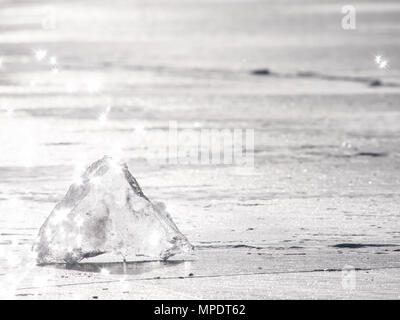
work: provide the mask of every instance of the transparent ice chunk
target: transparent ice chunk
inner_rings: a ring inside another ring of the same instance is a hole
[[[121,257],[121,261],[133,261],[142,256],[165,260],[175,254],[192,253],[193,247],[187,239],[179,230],[162,205],[150,201],[143,193],[135,178],[131,175],[126,164],[121,164],[115,161],[110,157],[105,156],[88,167],[79,183],[74,183],[69,189],[66,195],[55,207],[40,229],[37,241],[33,247],[37,254],[37,264],[62,263],[76,263],[83,259],[107,253],[117,254]]]

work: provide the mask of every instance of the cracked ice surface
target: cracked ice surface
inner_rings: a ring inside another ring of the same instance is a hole
[[[82,176],[80,180],[72,185],[65,196],[55,207],[40,229],[38,238],[33,249],[37,252],[37,264],[58,263],[75,263],[83,259],[106,253],[117,255],[124,261],[131,261],[149,257],[159,259],[166,259],[175,254],[191,252],[193,248],[186,238],[178,229],[162,204],[155,203],[149,200],[143,193],[135,178],[130,173],[126,164],[121,164],[109,157],[105,156],[91,165]]]

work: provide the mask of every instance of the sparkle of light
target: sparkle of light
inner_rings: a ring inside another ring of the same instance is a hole
[[[379,67],[381,69],[386,69],[388,66],[388,62],[385,60],[384,60],[380,62]]]
[[[42,61],[47,55],[47,51],[45,50],[39,49],[34,52],[36,60],[38,61]]]

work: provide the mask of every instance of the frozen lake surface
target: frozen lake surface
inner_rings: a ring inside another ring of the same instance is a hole
[[[0,267],[0,283],[5,297],[42,299],[51,298],[117,299],[214,298],[399,298],[400,278],[399,172],[400,166],[400,3],[393,1],[352,1],[357,10],[357,30],[342,30],[341,1],[329,0],[317,4],[313,1],[202,1],[198,0],[116,1],[0,1]],[[37,267],[29,252],[39,228],[54,206],[65,195],[78,170],[106,154],[123,157],[149,199],[165,203],[176,225],[196,248],[196,259],[183,261],[127,263],[90,262],[68,267],[62,265]],[[149,149],[166,146],[170,121],[176,121],[180,128],[254,129],[254,166],[163,164]],[[356,284],[350,288],[343,284],[345,265],[354,268]],[[373,61],[378,53],[390,61],[387,69],[379,69]],[[369,85],[377,78],[382,82],[380,86]],[[256,71],[265,69],[271,74]]]

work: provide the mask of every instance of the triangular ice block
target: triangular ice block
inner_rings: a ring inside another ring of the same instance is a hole
[[[166,259],[174,254],[191,252],[193,248],[184,235],[180,232],[163,206],[152,202],[144,195],[139,185],[128,169],[127,165],[117,163],[111,158],[106,156],[92,164],[82,176],[82,181],[72,185],[66,195],[55,207],[40,229],[37,241],[33,247],[37,254],[37,264],[60,263],[75,263],[85,258],[93,257],[105,253],[119,254],[121,261],[131,261],[143,256],[160,259]]]

